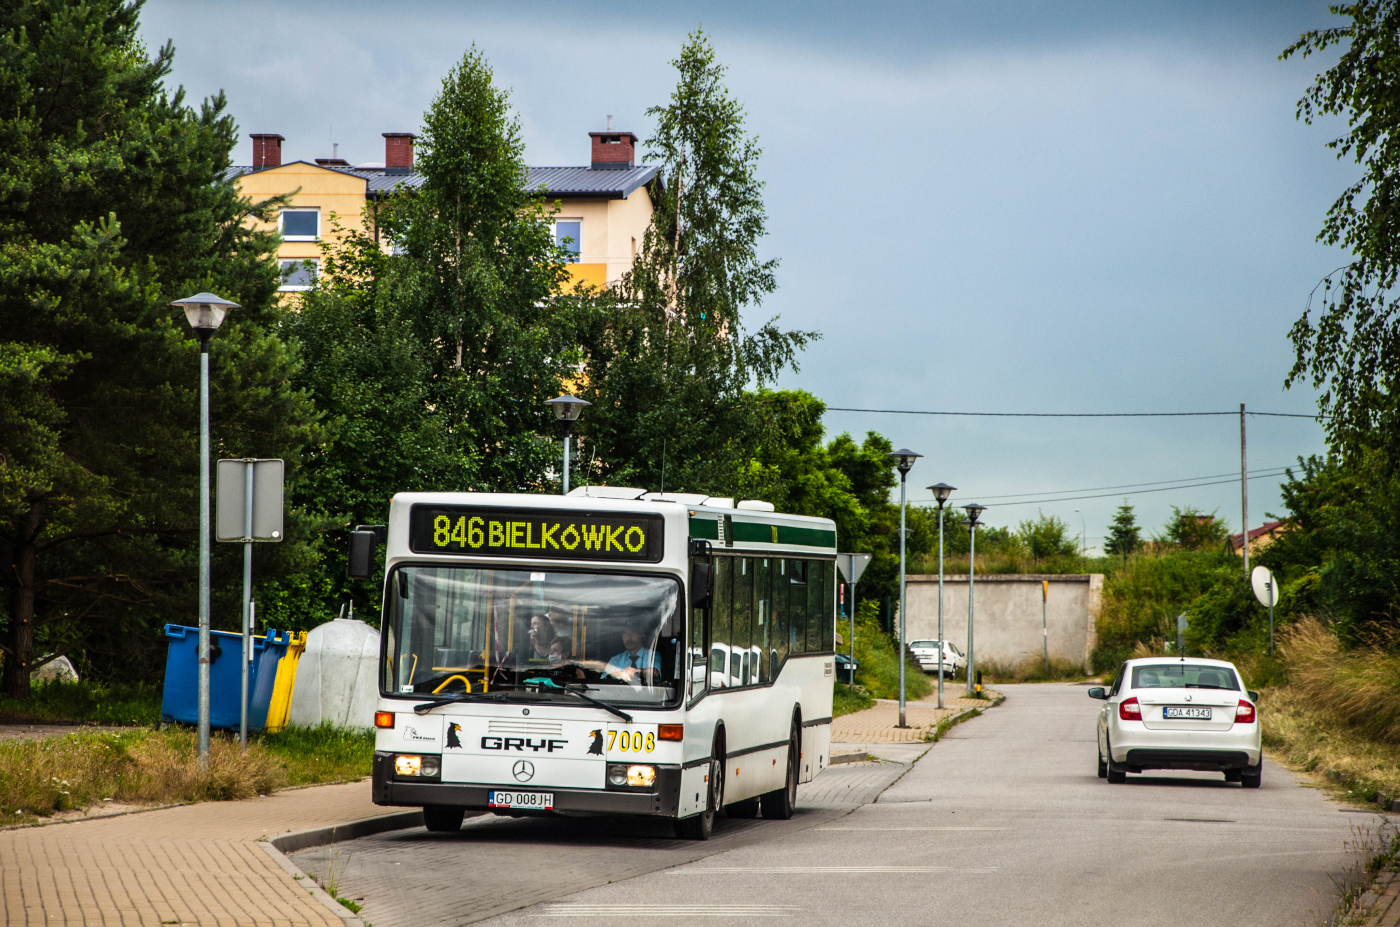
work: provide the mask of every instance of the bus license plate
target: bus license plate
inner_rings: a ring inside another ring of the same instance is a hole
[[[1163,718],[1168,719],[1187,719],[1210,720],[1212,716],[1212,710],[1208,707],[1186,707],[1166,706],[1163,711]]]
[[[553,810],[553,793],[520,792],[512,791],[490,791],[488,795],[488,806],[493,807],[520,809]]]

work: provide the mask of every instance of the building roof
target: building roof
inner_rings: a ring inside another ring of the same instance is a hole
[[[1282,521],[1267,521],[1263,525],[1248,532],[1251,543],[1261,538],[1270,536],[1285,526]],[[1242,546],[1242,535],[1237,533],[1230,536],[1229,543],[1232,550],[1239,550]]]
[[[594,169],[590,167],[529,167],[526,183],[528,189],[551,197],[624,199],[660,175],[660,167],[641,166],[627,169]],[[367,195],[373,197],[393,190],[401,185],[414,189],[423,183],[423,175],[419,173],[389,174],[384,168],[350,167],[327,165],[311,165],[363,178],[367,183]],[[276,168],[255,169],[251,166],[239,165],[226,168],[225,179],[231,181],[243,175]],[[303,163],[294,161],[282,164]]]

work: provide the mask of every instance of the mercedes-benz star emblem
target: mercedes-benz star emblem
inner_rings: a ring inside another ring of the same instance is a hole
[[[512,772],[514,777],[517,781],[525,782],[531,780],[535,772],[535,768],[531,762],[524,760],[519,760],[513,766]]]

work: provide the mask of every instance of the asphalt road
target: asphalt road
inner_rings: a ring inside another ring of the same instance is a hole
[[[726,822],[709,844],[685,844],[634,825],[485,819],[446,839],[408,831],[343,845],[341,895],[366,898],[363,916],[378,927],[484,921],[493,924],[636,922],[662,917],[738,924],[792,916],[811,924],[948,924],[1179,927],[1184,924],[1307,925],[1321,923],[1334,907],[1335,884],[1353,863],[1357,832],[1380,823],[1375,814],[1346,811],[1277,766],[1267,766],[1262,789],[1246,791],[1216,776],[1188,772],[1132,777],[1122,786],[1096,778],[1093,721],[1098,705],[1078,686],[1006,686],[1007,703],[954,730],[910,768],[884,764],[829,769],[810,786],[806,812],[791,822]],[[296,855],[303,870],[322,872],[323,849]],[[865,777],[861,787],[841,788],[842,777]]]

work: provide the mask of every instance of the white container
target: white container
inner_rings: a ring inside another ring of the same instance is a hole
[[[380,643],[379,632],[360,620],[337,618],[311,630],[297,668],[288,721],[292,726],[317,726],[323,723],[345,728],[371,728],[378,695],[377,677]]]

